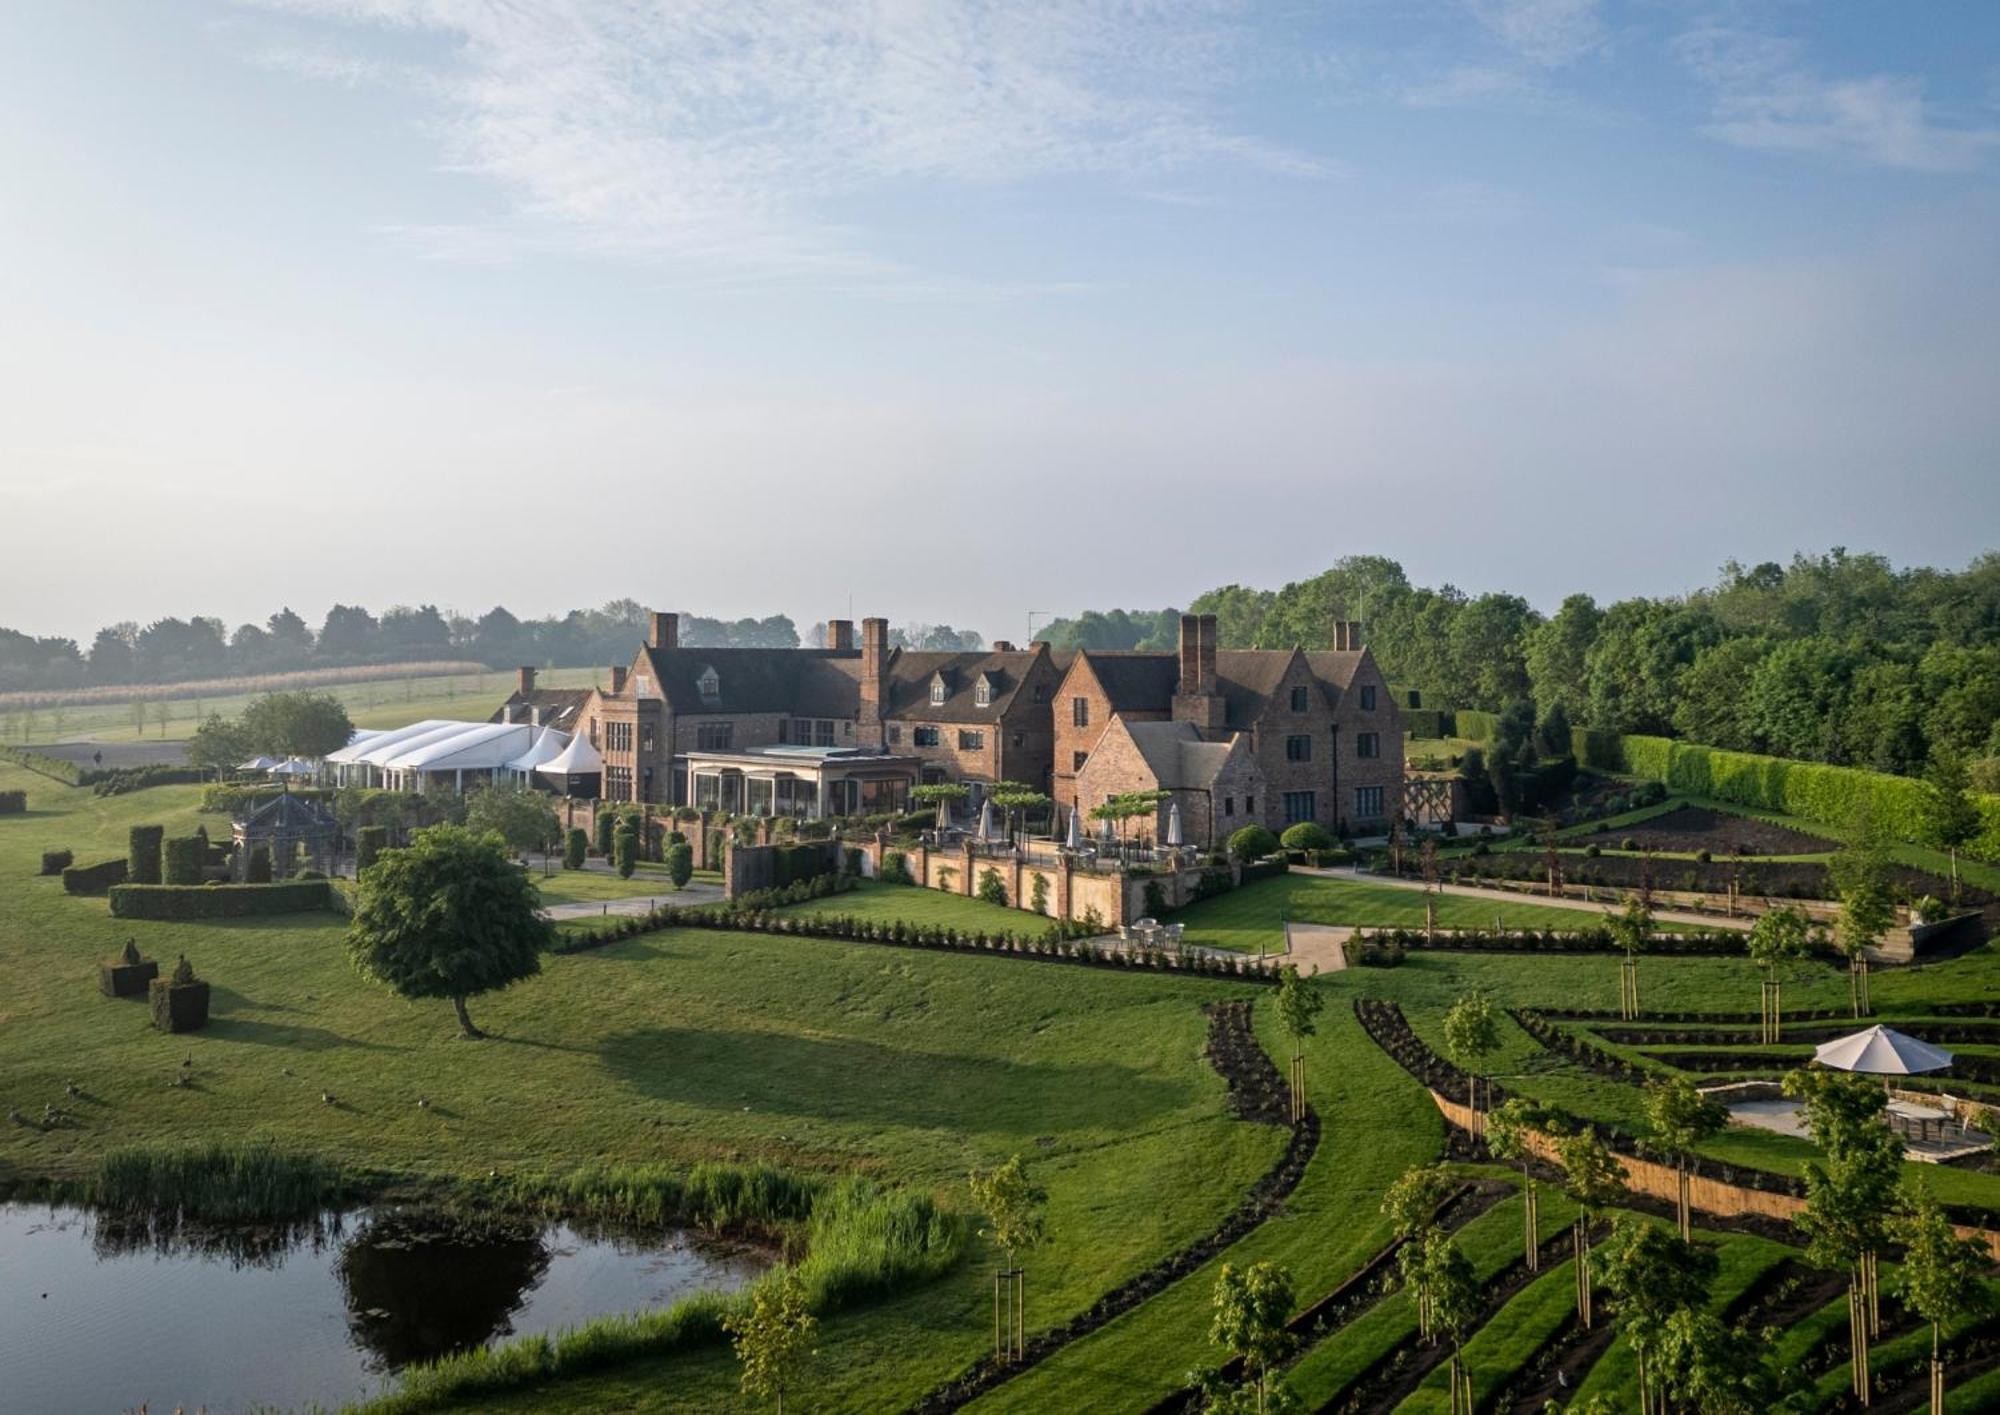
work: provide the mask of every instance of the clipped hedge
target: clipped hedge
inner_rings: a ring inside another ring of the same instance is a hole
[[[0,791],[0,815],[26,814],[26,790],[17,790]]]
[[[1839,829],[1850,825],[1865,804],[1878,826],[1904,840],[1920,836],[1925,785],[1917,779],[1864,770],[1705,747],[1656,736],[1579,731],[1573,734],[1573,750],[1588,767],[1658,780],[1677,793],[1711,798],[1754,809],[1775,811]],[[2000,796],[1975,797],[1984,825],[1981,833],[1964,852],[1978,859],[2000,860]]]
[[[23,748],[0,746],[0,757],[42,775],[73,785],[87,784],[85,771],[72,762]]]
[[[93,865],[65,868],[61,873],[65,893],[81,896],[97,896],[105,894],[108,889],[123,882],[127,877],[128,859],[121,857]]]
[[[162,882],[162,847],[164,828],[159,825],[135,825],[130,828],[128,834],[129,849],[127,878],[135,884],[158,884]]]
[[[165,885],[181,886],[201,884],[205,852],[205,841],[197,836],[170,838],[163,843],[163,876]]]
[[[1460,709],[1452,714],[1455,730],[1451,735],[1461,738],[1481,742],[1491,742],[1497,738],[1499,729],[1499,713]]]
[[[60,875],[74,863],[73,851],[66,849],[42,851],[40,874],[46,876]]]
[[[332,909],[332,887],[325,879],[267,884],[198,886],[119,884],[109,888],[111,913],[120,918],[159,921],[278,915]]]
[[[195,784],[205,780],[205,772],[201,768],[162,765],[96,769],[84,774],[95,795],[112,796],[157,786]]]
[[[375,863],[388,843],[388,827],[377,825],[360,827],[356,832],[356,861],[357,873]]]
[[[241,784],[231,783],[208,786],[203,792],[198,809],[202,812],[235,815],[244,814],[279,794],[284,788],[268,783]],[[325,802],[333,794],[328,788],[292,786],[288,793],[305,800]]]

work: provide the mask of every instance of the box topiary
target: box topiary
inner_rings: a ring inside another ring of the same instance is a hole
[[[204,854],[204,841],[194,836],[167,839],[163,846],[164,883],[170,885],[192,885],[201,883]]]
[[[164,828],[158,825],[135,825],[130,828],[128,835],[129,847],[126,879],[132,883],[147,884],[158,884],[162,882],[162,847]]]
[[[146,994],[150,985],[157,979],[159,971],[157,961],[141,957],[134,941],[128,940],[121,957],[100,963],[100,988],[105,996],[114,997],[137,996]]]
[[[66,849],[46,850],[42,852],[40,874],[46,876],[59,875],[73,864],[74,858],[73,851]]]
[[[272,865],[271,854],[268,846],[259,844],[251,849],[246,866],[246,882],[267,884],[272,882]]]
[[[388,841],[388,829],[379,825],[362,826],[356,833],[356,860],[357,874],[375,863]]]
[[[186,957],[182,954],[170,979],[153,978],[148,985],[152,1023],[157,1029],[172,1033],[196,1030],[204,1026],[208,1020],[210,989],[208,982],[197,979]]]

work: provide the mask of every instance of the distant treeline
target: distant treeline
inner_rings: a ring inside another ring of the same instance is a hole
[[[1882,556],[1837,550],[1780,564],[1725,564],[1714,586],[1683,597],[1635,598],[1600,606],[1589,594],[1571,594],[1552,617],[1539,614],[1519,595],[1412,586],[1399,563],[1377,556],[1348,557],[1321,574],[1274,591],[1231,585],[1201,593],[1187,609],[1216,615],[1222,647],[1330,647],[1335,619],[1363,620],[1366,641],[1392,683],[1421,689],[1426,705],[1499,712],[1515,701],[1532,702],[1537,719],[1624,733],[1672,735],[1710,746],[1910,774],[1936,751],[1983,759],[2000,755],[2000,553],[1987,553],[1963,571],[1896,569]],[[1047,635],[1058,645],[1106,648],[1172,648],[1179,611],[1094,611],[1050,624]]]
[[[392,606],[378,616],[359,606],[336,604],[316,629],[288,607],[232,630],[218,617],[163,618],[144,625],[128,621],[101,628],[87,648],[65,637],[38,638],[0,627],[0,692],[179,682],[341,667],[457,660],[503,669],[521,664],[568,667],[627,663],[647,630],[647,609],[632,599],[619,599],[598,608],[525,621],[499,606],[475,619],[443,614],[435,605]],[[787,615],[728,621],[682,613],[680,642],[693,647],[798,647],[801,635]],[[892,642],[918,647],[975,648],[982,642],[976,633],[952,631],[949,626],[907,625],[892,632]]]

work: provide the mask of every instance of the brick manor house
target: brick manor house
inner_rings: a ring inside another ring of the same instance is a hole
[[[1180,805],[1186,841],[1203,845],[1253,821],[1278,829],[1300,819],[1362,831],[1381,825],[1402,797],[1402,721],[1356,624],[1337,624],[1334,651],[1217,651],[1214,616],[1183,616],[1179,653],[1071,651],[998,642],[986,651],[929,652],[890,647],[887,620],[831,621],[823,649],[684,648],[676,614],[654,613],[647,638],[628,666],[612,666],[608,688],[541,690],[530,667],[493,720],[544,723],[584,734],[603,758],[602,797],[764,814],[826,816],[904,810],[918,782],[964,782],[976,807],[983,786],[1002,780],[1026,783],[1084,811],[1123,791],[1164,790]]]

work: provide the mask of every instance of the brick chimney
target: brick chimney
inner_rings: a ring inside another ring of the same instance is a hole
[[[532,694],[535,688],[537,669],[533,666],[524,666],[517,667],[517,692],[523,696]]]
[[[649,646],[658,649],[676,649],[678,645],[678,617],[677,613],[653,612],[650,617],[650,630],[647,642]]]
[[[854,626],[851,620],[837,619],[828,621],[826,633],[826,648],[839,651],[851,651],[855,647],[854,638]]]
[[[612,696],[622,695],[626,687],[628,672],[628,665],[613,664],[609,666],[610,678],[610,691]]]
[[[1336,620],[1334,624],[1334,648],[1338,651],[1359,651],[1362,646],[1361,621]]]
[[[992,642],[991,651],[997,653],[1012,653],[1016,651],[1013,642],[1002,640]]]
[[[888,621],[884,618],[865,618],[861,625],[861,665],[858,720],[864,739],[874,745],[882,742],[882,724],[887,694],[886,679],[889,654],[888,639]]]
[[[1188,614],[1181,617],[1179,648],[1179,684],[1172,704],[1174,720],[1190,722],[1206,733],[1221,731],[1226,723],[1226,705],[1217,688],[1217,616]]]

